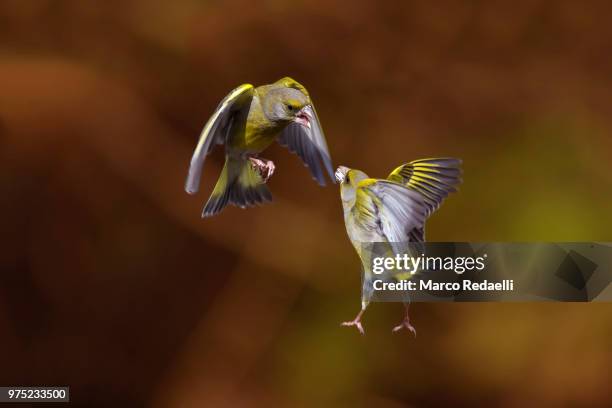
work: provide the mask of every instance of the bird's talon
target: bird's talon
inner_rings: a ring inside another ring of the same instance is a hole
[[[341,323],[341,326],[346,327],[355,326],[362,336],[363,335],[365,334],[365,332],[362,325],[360,321],[354,320],[353,321],[349,321]]]
[[[266,181],[272,176],[275,170],[275,166],[273,162],[272,161],[268,161],[266,164],[267,174]]]
[[[275,168],[274,163],[270,160],[260,159],[256,157],[249,157],[249,159],[259,174],[265,184],[274,172]]]
[[[403,321],[400,325],[396,326],[392,329],[392,332],[395,333],[399,331],[404,328],[408,329],[411,333],[412,332],[416,339],[416,329],[411,325],[409,321]]]

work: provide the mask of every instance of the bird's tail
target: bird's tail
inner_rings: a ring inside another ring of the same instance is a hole
[[[202,212],[202,217],[207,217],[215,215],[219,212],[229,203],[243,208],[271,201],[271,194],[260,175],[255,169],[248,159],[238,158],[226,156],[226,161],[221,174],[211,195]]]

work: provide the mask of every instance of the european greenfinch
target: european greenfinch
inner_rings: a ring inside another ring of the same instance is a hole
[[[315,108],[305,87],[289,77],[285,77],[272,84],[255,87],[249,83],[241,85],[229,93],[221,102],[204,127],[192,157],[185,189],[190,195],[198,192],[203,165],[206,157],[215,145],[220,144],[225,145],[225,165],[209,199],[202,212],[203,217],[215,215],[229,203],[243,208],[270,201],[271,194],[265,183],[274,171],[275,167],[272,161],[260,158],[257,155],[277,140],[299,156],[310,170],[315,180],[321,185],[325,185],[324,168],[333,182],[333,169],[326,141]]]
[[[425,220],[438,208],[449,193],[457,191],[457,187],[462,181],[461,160],[452,158],[435,158],[417,160],[400,166],[393,170],[386,179],[373,179],[362,171],[341,166],[335,172],[336,179],[339,184],[346,228],[349,239],[360,257],[364,273],[361,309],[353,321],[344,322],[341,326],[354,326],[364,335],[361,319],[369,303],[372,293],[372,275],[368,251],[364,249],[363,243],[386,243],[390,257],[397,254],[401,243],[421,243],[425,241]],[[400,325],[393,328],[394,333],[405,327],[416,335],[416,331],[411,324],[408,311],[409,303],[405,302],[405,316]]]

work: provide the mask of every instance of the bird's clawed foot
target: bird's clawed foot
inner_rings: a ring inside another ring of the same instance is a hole
[[[416,336],[416,331],[414,327],[410,324],[409,309],[409,305],[405,303],[405,316],[401,324],[398,325],[393,328],[392,332],[394,333],[399,331],[403,328],[407,329],[414,334],[415,338]]]
[[[262,178],[264,183],[268,181],[268,180],[272,175],[274,173],[275,167],[274,163],[270,160],[262,159],[252,156],[249,159]]]
[[[361,320],[356,319],[354,320],[341,323],[341,326],[347,327],[351,326],[355,326],[362,335],[366,334],[360,321]]]
[[[354,320],[341,323],[341,326],[346,327],[354,326],[357,328],[361,335],[365,335],[365,332],[361,323],[361,318],[363,314],[364,310],[362,309],[355,318]]]
[[[399,331],[403,328],[405,328],[407,329],[414,334],[415,338],[416,336],[416,332],[415,328],[411,325],[409,319],[404,319],[404,321],[400,324],[394,327],[392,331],[394,333]]]

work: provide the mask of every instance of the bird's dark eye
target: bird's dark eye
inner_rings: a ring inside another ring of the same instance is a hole
[[[345,181],[344,179],[345,183],[351,184],[350,183],[350,177],[348,173],[347,173],[345,177]]]
[[[287,108],[290,112],[291,111],[295,108],[291,105],[289,104],[288,103]]]

